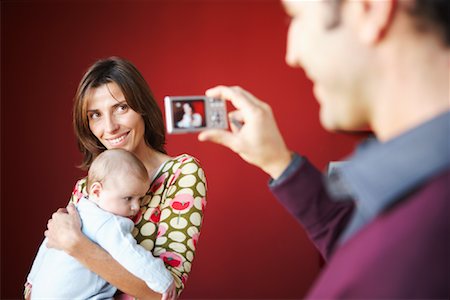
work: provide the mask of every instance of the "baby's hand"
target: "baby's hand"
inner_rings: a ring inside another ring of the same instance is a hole
[[[177,296],[175,284],[175,282],[173,282],[166,292],[162,294],[162,296],[161,300],[176,300]]]

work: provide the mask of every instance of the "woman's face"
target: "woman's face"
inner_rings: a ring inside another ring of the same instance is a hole
[[[124,149],[137,154],[147,147],[144,138],[145,125],[142,116],[130,108],[119,86],[116,83],[113,82],[103,85],[97,88],[91,89],[90,94],[88,98],[87,109],[90,130],[107,149],[118,148]]]
[[[189,105],[191,104],[185,103],[184,102],[183,107],[184,113],[188,114],[192,114],[192,107]]]

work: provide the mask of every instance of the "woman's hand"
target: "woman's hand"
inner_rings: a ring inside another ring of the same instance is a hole
[[[166,292],[163,294],[161,300],[176,300],[177,298],[177,294],[176,289],[175,282],[173,282]]]
[[[32,285],[28,282],[26,282],[24,288],[24,300],[30,300],[31,298]]]
[[[70,255],[76,248],[78,243],[83,236],[81,229],[81,221],[78,213],[73,203],[69,203],[66,208],[60,208],[57,212],[53,213],[52,217],[47,224],[47,229],[44,234],[48,238],[47,247],[64,251]]]
[[[245,161],[258,167],[270,175],[274,179],[278,178],[289,164],[291,160],[291,153],[287,148],[280,133],[272,113],[271,107],[266,103],[259,100],[251,94],[239,87],[233,87],[219,86],[206,91],[207,96],[231,101],[236,110],[229,113],[231,131],[219,130],[208,130],[201,133],[198,137],[200,141],[211,141],[226,146],[241,156]]]

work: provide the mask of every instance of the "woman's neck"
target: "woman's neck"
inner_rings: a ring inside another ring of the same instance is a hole
[[[153,178],[154,175],[162,164],[169,159],[170,159],[170,156],[166,155],[166,154],[159,152],[149,147],[144,147],[146,148],[141,151],[135,153],[142,162],[147,169],[150,178]]]

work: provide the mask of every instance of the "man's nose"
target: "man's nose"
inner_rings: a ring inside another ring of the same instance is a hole
[[[296,67],[298,66],[296,56],[296,54],[293,48],[295,47],[293,46],[291,41],[288,41],[287,44],[286,48],[285,61],[288,66],[292,67]]]
[[[296,40],[296,35],[294,26],[291,23],[288,30],[287,41],[285,59],[286,64],[293,68],[298,67],[300,67],[300,65],[298,57],[298,52]]]

